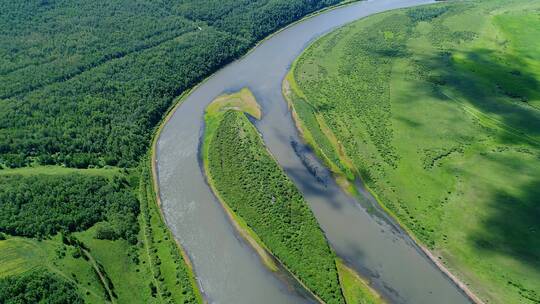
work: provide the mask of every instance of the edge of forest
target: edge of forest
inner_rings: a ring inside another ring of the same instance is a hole
[[[183,93],[173,101],[173,104],[166,113],[164,117],[153,132],[152,141],[150,148],[150,157],[148,158],[150,161],[151,180],[152,190],[159,213],[162,221],[165,225],[167,229],[174,239],[179,252],[180,252],[187,266],[192,284],[199,301],[202,303],[207,303],[203,291],[200,287],[196,277],[193,265],[189,256],[181,244],[178,238],[171,231],[162,209],[161,197],[159,187],[157,171],[157,159],[156,155],[157,147],[157,143],[162,129],[174,113],[177,107],[181,105],[187,96],[203,82],[199,84]]]

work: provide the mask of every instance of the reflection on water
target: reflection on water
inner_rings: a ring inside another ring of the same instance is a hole
[[[369,196],[360,204],[340,190],[328,172],[299,138],[281,93],[281,82],[291,63],[313,39],[334,28],[367,15],[395,8],[427,3],[431,0],[376,0],[362,2],[324,13],[288,28],[263,43],[247,56],[229,65],[192,92],[171,118],[162,131],[157,147],[158,175],[163,209],[167,223],[188,253],[193,263],[199,284],[210,303],[310,303],[303,292],[285,275],[272,273],[265,268],[251,248],[237,235],[206,184],[198,162],[198,148],[203,127],[202,119],[205,106],[218,95],[248,86],[252,90],[263,108],[263,117],[256,125],[270,150],[287,173],[304,194],[332,246],[349,264],[373,282],[374,287],[395,303],[468,303],[467,299],[415,247],[410,240],[386,221],[366,211],[365,206],[370,206]]]

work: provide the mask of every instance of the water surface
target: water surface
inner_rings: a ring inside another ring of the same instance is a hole
[[[416,248],[411,240],[388,222],[368,212],[361,206],[370,199],[367,195],[364,202],[356,201],[342,192],[326,170],[300,140],[281,92],[281,83],[292,62],[313,39],[339,26],[368,15],[392,9],[429,3],[431,0],[372,0],[358,3],[327,12],[294,25],[268,39],[245,57],[225,67],[191,93],[164,127],[157,144],[158,179],[163,209],[167,224],[190,256],[199,283],[209,303],[229,303],[240,304],[309,303],[313,301],[285,275],[272,273],[265,268],[255,253],[237,234],[206,184],[201,169],[198,149],[203,128],[203,115],[206,105],[222,93],[235,91],[247,86],[252,90],[263,109],[263,117],[256,125],[271,152],[305,196],[332,246],[350,265],[372,281],[374,286],[393,303],[453,303],[469,303],[466,297]]]

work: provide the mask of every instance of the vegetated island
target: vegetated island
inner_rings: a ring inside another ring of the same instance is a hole
[[[246,87],[237,93],[220,96],[209,105],[205,114],[206,125],[202,150],[205,173],[209,184],[236,227],[261,256],[266,265],[275,270],[274,257],[307,289],[313,293],[320,302],[329,303],[356,303],[382,303],[380,297],[374,294],[363,280],[336,258],[306,201],[266,148],[260,135],[246,114],[260,120],[261,112],[253,94]]]
[[[316,41],[297,59],[284,83],[283,92],[291,107],[296,124],[303,136],[351,193],[355,193],[350,182],[359,177],[380,203],[423,247],[433,260],[443,269],[449,269],[454,277],[475,301],[490,303],[540,303],[540,297],[540,210],[540,43],[540,1],[513,0],[453,2],[394,11],[368,17],[337,30]]]

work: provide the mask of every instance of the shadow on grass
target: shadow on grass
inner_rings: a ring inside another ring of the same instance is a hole
[[[428,79],[438,87],[437,93],[441,93],[443,89],[450,89],[457,92],[469,103],[484,114],[499,122],[498,125],[510,132],[502,132],[497,137],[502,143],[515,144],[530,144],[540,148],[540,111],[528,103],[529,100],[540,98],[540,83],[533,75],[528,65],[520,59],[512,55],[500,54],[488,49],[476,49],[471,51],[460,54],[460,59],[451,59],[451,53],[442,53],[438,56],[423,59],[423,65],[432,68],[432,76]],[[526,137],[533,138],[533,140],[527,140]],[[518,134],[524,137],[514,136]]]
[[[477,249],[484,251],[503,254],[511,256],[523,263],[540,271],[540,179],[537,179],[521,188],[523,194],[519,196],[502,191],[495,193],[488,207],[489,216],[485,221],[482,230],[468,237]]]
[[[509,132],[494,132],[494,139],[500,144],[510,146],[516,145],[529,147],[532,153],[540,155],[540,111],[526,103],[527,101],[538,97],[540,90],[540,83],[533,75],[530,67],[517,57],[502,54],[486,49],[476,49],[465,53],[459,52],[460,59],[453,59],[450,52],[440,53],[436,56],[423,56],[419,62],[424,67],[431,68],[428,79],[435,87],[433,94],[441,100],[445,99],[443,92],[447,90],[456,92],[462,102],[471,105],[484,115],[497,122],[496,124]],[[501,190],[495,192],[485,211],[488,215],[481,228],[467,236],[474,246],[482,251],[510,256],[528,266],[540,271],[540,171],[533,181],[521,186],[518,195],[505,192]],[[504,163],[513,168],[512,172],[519,174],[518,166],[526,166],[526,163],[515,164],[508,161]]]

